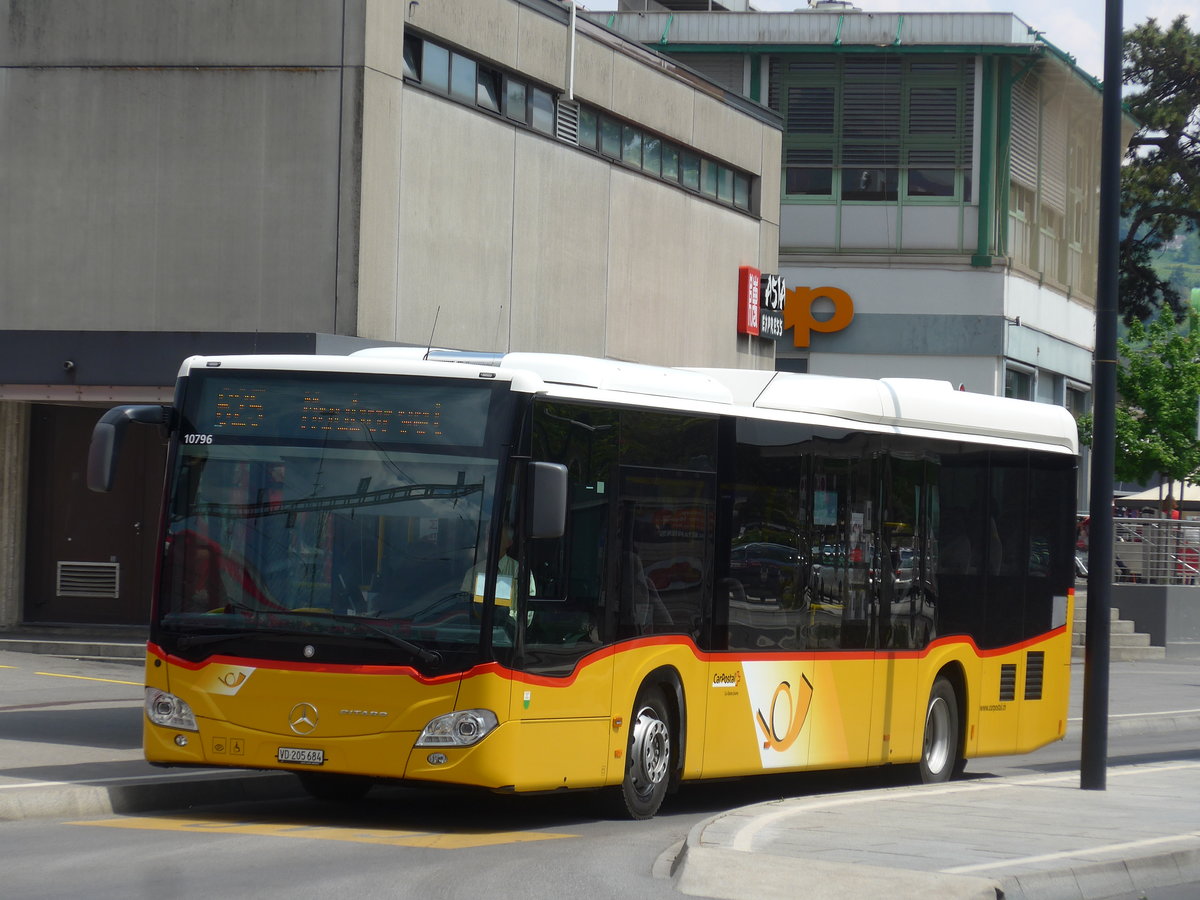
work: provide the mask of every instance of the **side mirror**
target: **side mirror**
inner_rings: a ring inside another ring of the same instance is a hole
[[[87,467],[87,485],[93,492],[111,492],[114,483],[120,448],[125,429],[132,422],[155,425],[169,426],[172,418],[173,407],[156,405],[128,405],[111,409],[103,415],[94,428],[89,448]]]
[[[528,478],[528,488],[530,492],[527,505],[528,516],[526,532],[528,537],[546,539],[563,537],[565,529],[568,489],[567,467],[562,464],[538,461],[529,463]]]

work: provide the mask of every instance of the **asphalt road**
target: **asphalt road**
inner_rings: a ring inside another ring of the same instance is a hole
[[[0,823],[5,862],[0,883],[3,898],[198,898],[279,897],[500,898],[679,898],[670,880],[653,875],[663,855],[699,821],[729,808],[780,798],[903,784],[906,773],[894,770],[773,776],[687,786],[649,823],[599,816],[595,795],[501,797],[488,794],[380,787],[355,806],[332,805],[306,799],[247,802],[119,816]],[[37,755],[0,774],[51,777],[65,759],[87,754],[94,764],[114,773],[140,766],[140,668],[127,665],[8,655],[0,711],[0,751],[6,740],[34,741]],[[1114,736],[1109,743],[1110,763],[1200,758],[1200,731]],[[1078,769],[1079,741],[1071,738],[1030,755],[970,761],[967,777]],[[1190,894],[1175,889],[1147,894],[1145,900],[1177,900],[1200,895],[1192,886]]]

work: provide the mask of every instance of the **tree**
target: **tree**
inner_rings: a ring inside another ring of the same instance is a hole
[[[1126,224],[1120,247],[1120,311],[1126,323],[1149,320],[1158,310],[1169,309],[1179,320],[1188,304],[1183,291],[1153,270],[1152,257],[1174,238],[1200,230],[1200,36],[1188,29],[1186,16],[1178,16],[1165,31],[1153,18],[1125,33],[1124,76],[1127,109],[1141,124],[1128,150],[1122,172],[1121,214]]]
[[[1200,442],[1197,438],[1197,424],[1200,399],[1200,316],[1189,310],[1183,327],[1177,324],[1171,314],[1165,311],[1147,326],[1137,319],[1130,323],[1128,339],[1117,341],[1122,362],[1116,373],[1117,388],[1120,399],[1116,410],[1115,473],[1118,480],[1144,483],[1156,474],[1171,480],[1200,483]],[[1090,416],[1080,417],[1080,430],[1089,444],[1092,425]]]

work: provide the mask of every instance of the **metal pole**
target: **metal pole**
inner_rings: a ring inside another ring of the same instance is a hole
[[[1117,347],[1116,342],[1118,279],[1121,137],[1121,101],[1123,53],[1122,0],[1106,0],[1101,151],[1096,338],[1093,393],[1094,427],[1090,499],[1091,526],[1090,535],[1081,761],[1081,789],[1103,791],[1106,787],[1110,653],[1110,620],[1113,556],[1112,488],[1114,475]]]

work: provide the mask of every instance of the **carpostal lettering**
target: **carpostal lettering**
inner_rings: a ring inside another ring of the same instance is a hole
[[[740,686],[741,680],[741,671],[731,673],[718,673],[713,676],[712,686],[716,688],[732,687],[736,687]]]

